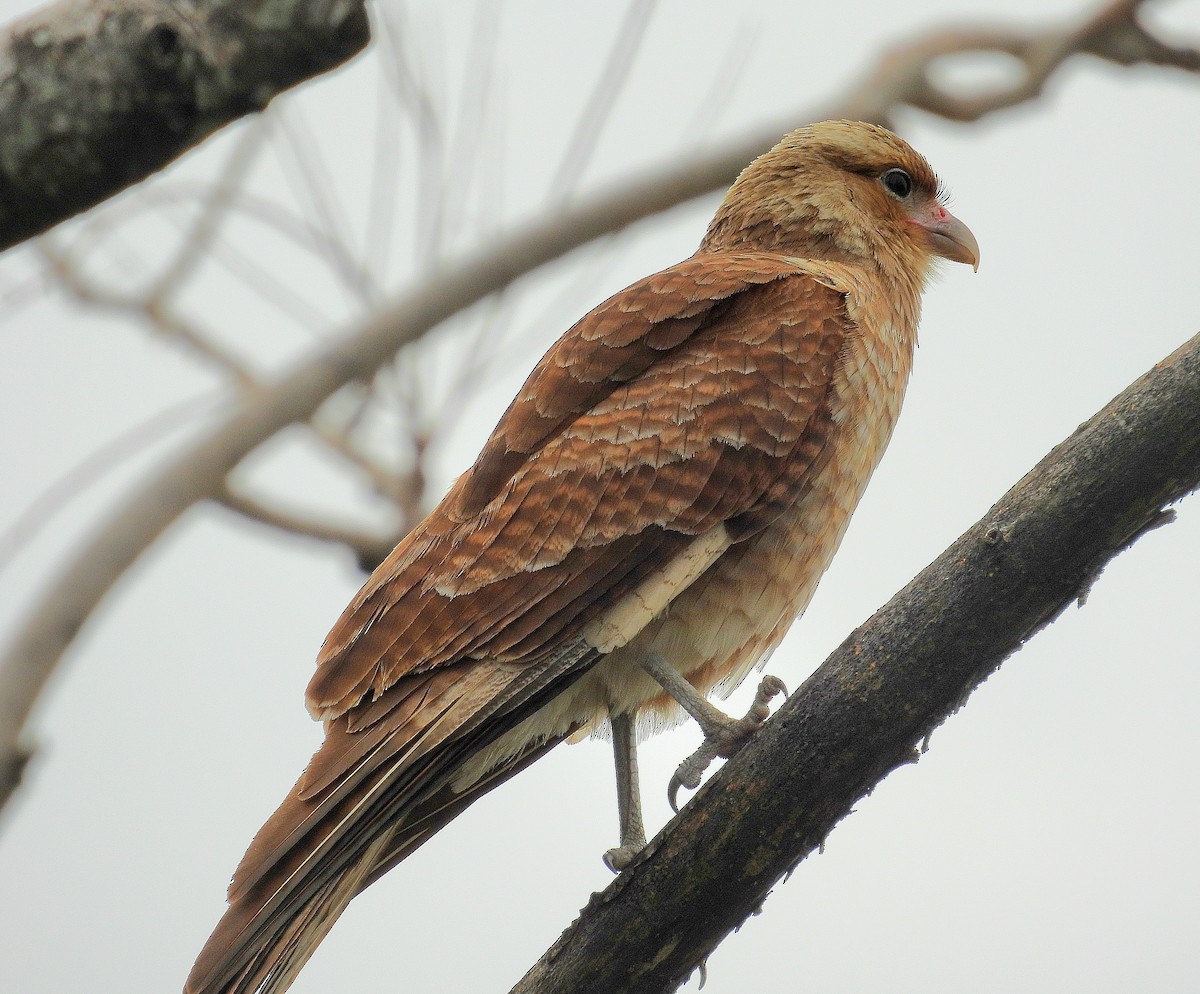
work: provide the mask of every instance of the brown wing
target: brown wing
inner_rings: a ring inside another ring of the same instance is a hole
[[[524,658],[584,621],[565,609],[583,592],[603,595],[605,578],[640,559],[658,561],[717,522],[752,513],[820,408],[834,354],[846,329],[842,298],[776,255],[745,254],[691,259],[631,286],[586,315],[538,363],[475,462],[439,506],[381,565],[330,632],[308,692],[310,708],[322,718],[332,718],[389,687],[402,676],[466,656],[505,660]]]
[[[230,886],[231,907],[194,969],[189,991],[281,989],[354,893],[474,799],[566,735],[561,729],[534,737],[478,784],[453,783],[464,762],[536,711],[597,658],[581,631],[718,523],[737,540],[760,529],[797,498],[828,434],[831,378],[848,325],[843,298],[777,255],[745,254],[696,257],[634,285],[592,311],[566,334],[538,364],[474,464],[436,509],[381,565],[330,633],[308,693],[312,711],[327,720],[327,738],[289,798],[255,838]]]

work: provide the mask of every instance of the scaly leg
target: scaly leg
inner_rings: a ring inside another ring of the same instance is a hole
[[[773,676],[764,677],[759,686],[754,702],[746,715],[739,719],[732,718],[714,706],[702,695],[658,653],[649,653],[638,659],[641,665],[685,711],[697,721],[704,735],[702,745],[678,767],[668,786],[668,797],[673,810],[678,811],[676,796],[681,786],[696,790],[704,772],[716,757],[728,758],[735,754],[764,722],[770,713],[769,702],[779,693],[788,693],[782,681]]]
[[[631,716],[627,713],[610,716],[616,772],[618,809],[620,825],[620,846],[605,853],[604,862],[613,872],[619,872],[627,867],[646,844],[641,805],[636,750],[636,730]]]

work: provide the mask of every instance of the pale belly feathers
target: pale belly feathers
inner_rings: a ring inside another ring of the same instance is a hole
[[[657,730],[682,718],[683,712],[637,662],[642,653],[657,652],[704,693],[733,691],[759,663],[764,663],[811,600],[818,583],[837,550],[852,515],[890,439],[901,406],[915,342],[888,326],[879,334],[849,338],[834,383],[834,431],[828,443],[833,450],[799,501],[758,535],[731,546],[722,525],[699,538],[659,574],[659,582],[649,581],[584,630],[587,639],[607,654],[571,686],[469,763],[455,783],[464,789],[498,763],[520,752],[528,743],[560,736],[574,727],[572,742],[592,733],[607,734],[609,714],[628,712],[637,715],[641,732]]]

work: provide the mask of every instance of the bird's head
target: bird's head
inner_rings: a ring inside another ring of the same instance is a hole
[[[923,283],[935,257],[979,266],[979,247],[971,231],[945,208],[938,180],[928,162],[897,135],[877,125],[852,121],[830,121],[794,131],[744,169],[720,205],[700,251],[769,251],[800,257],[874,266],[896,277],[911,277]]]

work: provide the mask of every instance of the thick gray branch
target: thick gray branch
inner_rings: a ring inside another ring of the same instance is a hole
[[[1085,593],[1103,565],[1149,529],[1170,518],[1164,507],[1200,486],[1200,340],[1199,335],[1142,377],[1049,454],[973,527],[841,645],[744,750],[726,765],[648,847],[643,858],[598,896],[514,990],[513,994],[553,994],[595,989],[648,994],[675,990],[725,937],[760,906],[772,888],[824,840],[835,824],[893,768],[917,760],[917,744],[1011,653]]]
[[[0,251],[101,202],[156,171],[230,121],[264,107],[276,94],[345,61],[365,46],[370,33],[362,0],[63,0],[11,25],[0,43]]]

